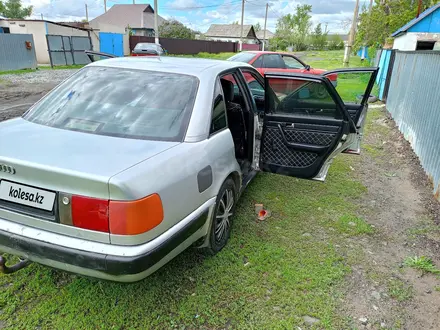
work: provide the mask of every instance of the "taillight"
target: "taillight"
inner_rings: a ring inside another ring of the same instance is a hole
[[[75,227],[92,230],[104,232],[109,232],[109,200],[96,199],[82,196],[78,196],[74,195],[76,196],[72,196],[71,206],[72,218],[72,222]]]
[[[164,216],[162,204],[159,194],[153,194],[135,201],[110,201],[109,208],[109,213],[110,233],[122,235],[135,235],[143,233],[150,230],[158,225],[162,222]]]
[[[71,213],[73,226],[80,228],[120,235],[135,235],[143,233],[155,227],[161,223],[164,217],[162,203],[159,194],[153,194],[144,198],[133,201],[118,201],[98,199],[87,197],[74,195],[71,199]]]

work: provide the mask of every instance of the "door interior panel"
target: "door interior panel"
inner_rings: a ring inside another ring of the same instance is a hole
[[[330,119],[322,118],[317,125],[315,118],[297,116],[267,115],[265,117],[265,123],[263,131],[263,142],[260,158],[260,166],[262,170],[276,173],[305,178],[311,178],[317,175],[321,167],[323,162],[336,146],[341,138],[344,124],[342,120]]]

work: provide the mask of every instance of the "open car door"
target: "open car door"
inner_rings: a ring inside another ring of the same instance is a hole
[[[331,163],[334,157],[348,148],[353,142],[347,139],[351,133],[356,133],[356,126],[340,97],[328,78],[316,75],[297,73],[265,73],[265,110],[263,122],[263,131],[260,146],[260,153],[259,168],[264,171],[291,176],[324,181]]]
[[[360,145],[361,145],[368,107],[368,101],[374,85],[378,72],[378,68],[374,67],[369,68],[359,68],[341,69],[325,72],[322,76],[329,77],[333,77],[337,76],[336,84],[336,89],[343,103],[351,118],[354,122],[356,127],[356,132],[351,134],[348,138],[353,143],[345,150],[342,152],[360,155]]]
[[[112,54],[100,52],[89,50],[84,50],[85,54],[87,55],[91,62],[94,62],[101,59],[112,58],[119,57],[117,56]]]

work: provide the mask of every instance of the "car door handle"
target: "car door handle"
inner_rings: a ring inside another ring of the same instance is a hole
[[[328,146],[320,146],[309,144],[299,143],[295,143],[288,141],[285,135],[285,133],[281,125],[282,124],[278,124],[278,127],[282,138],[285,145],[291,148],[292,148],[303,151],[307,151],[317,153],[321,153],[325,152],[328,148]]]

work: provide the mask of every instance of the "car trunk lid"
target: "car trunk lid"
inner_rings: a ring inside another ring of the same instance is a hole
[[[57,221],[57,208],[58,198],[64,193],[103,199],[109,199],[108,181],[112,176],[138,163],[179,144],[179,142],[169,142],[142,140],[104,136],[53,128],[29,122],[20,118],[1,123],[0,136],[0,163],[3,167],[0,171],[0,181],[4,189],[0,193],[1,202],[0,209],[8,209],[41,219]],[[34,188],[43,193],[48,192],[46,197],[52,202],[53,208],[45,204],[40,207],[27,203],[16,204],[11,202],[10,193],[14,197],[20,197],[21,192],[32,193]],[[9,139],[14,135],[14,140]]]

